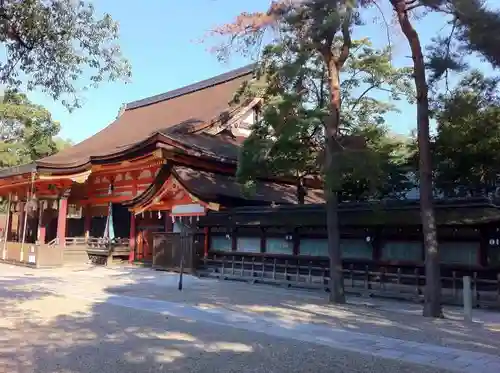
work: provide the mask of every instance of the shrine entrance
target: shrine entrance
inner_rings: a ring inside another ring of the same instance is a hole
[[[135,260],[147,262],[151,262],[153,258],[153,237],[156,232],[165,232],[165,218],[166,214],[155,212],[146,212],[136,216],[136,233]]]
[[[153,257],[152,246],[153,248],[153,232],[147,228],[145,229],[139,229],[137,236],[136,256],[136,260],[143,261],[152,261]]]

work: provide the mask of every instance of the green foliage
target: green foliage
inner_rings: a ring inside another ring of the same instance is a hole
[[[130,77],[130,67],[127,61],[123,58],[116,42],[118,38],[118,25],[108,13],[99,18],[90,2],[81,0],[1,0],[0,5],[0,40],[5,48],[5,61],[0,63],[0,82],[11,87],[19,87],[24,83],[28,90],[39,89],[49,94],[55,99],[62,99],[63,104],[70,108],[80,106],[78,94],[89,86],[95,86],[104,80],[113,80]],[[85,86],[77,85],[83,81],[87,81]]]
[[[53,140],[53,136],[57,135],[60,129],[59,123],[54,121],[49,111],[42,106],[31,103],[25,94],[10,90],[5,92],[0,103],[0,119],[1,123],[0,134],[0,168],[9,167],[27,163],[40,158],[54,153],[58,150],[57,145]]]
[[[432,83],[440,79],[450,71],[462,72],[468,68],[467,59],[471,52],[477,53],[494,67],[500,67],[500,52],[498,46],[500,42],[500,11],[487,8],[485,0],[420,0],[421,4],[432,11],[442,13],[449,25],[449,33],[445,36],[441,35],[435,38],[433,43],[428,49],[428,68],[430,72],[430,82]]]
[[[290,33],[281,43],[268,45],[264,50],[257,70],[256,79],[242,88],[235,97],[235,101],[244,101],[252,97],[263,97],[263,104],[260,110],[260,121],[254,125],[252,135],[245,141],[240,158],[238,173],[240,181],[244,183],[253,178],[268,175],[284,175],[302,178],[324,173],[325,136],[324,129],[330,114],[329,106],[330,96],[328,86],[328,76],[321,58],[317,53],[303,54],[297,46],[298,40]],[[384,114],[397,109],[393,104],[379,99],[380,95],[389,95],[395,100],[414,96],[410,81],[410,69],[396,68],[391,64],[389,50],[375,50],[368,39],[353,41],[353,50],[341,73],[342,110],[341,115],[341,130],[344,150],[335,154],[335,160],[342,180],[332,180],[344,201],[400,195],[409,187],[405,174],[403,153],[399,150],[405,145],[390,136],[384,121]]]
[[[484,196],[494,192],[497,178],[500,173],[500,97],[498,93],[499,80],[495,78],[486,78],[480,72],[474,71],[464,78],[452,92],[440,96],[434,107],[434,115],[438,125],[434,146],[435,180],[437,189],[447,197],[457,197]]]
[[[53,140],[55,144],[58,153],[59,152],[73,146],[74,144],[72,140],[68,139],[64,139],[59,137],[54,137]]]
[[[407,139],[391,135],[386,126],[373,124],[359,126],[352,131],[353,136],[365,139],[367,148],[357,152],[343,152],[344,156],[339,163],[341,164],[342,180],[340,195],[342,201],[356,201],[372,199],[395,198],[402,198],[414,185],[408,177],[408,162]]]

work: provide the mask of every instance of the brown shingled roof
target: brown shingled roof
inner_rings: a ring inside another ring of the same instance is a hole
[[[253,192],[244,193],[241,183],[240,185],[234,176],[213,173],[182,166],[174,166],[173,171],[179,181],[194,195],[207,202],[218,201],[229,198],[237,200],[259,202],[262,204],[297,204],[296,186],[288,184],[284,184],[272,182],[257,181]],[[308,189],[305,199],[305,203],[324,203],[324,190]]]
[[[43,159],[37,162],[41,167],[56,168],[62,168],[77,167],[88,163],[91,157],[100,157],[114,154],[127,149],[147,139],[155,133],[164,131],[169,128],[187,120],[203,123],[217,119],[229,111],[229,104],[234,94],[244,81],[250,79],[253,69],[253,64],[183,88],[127,104],[125,110],[121,116],[101,131],[84,141],[55,155]]]
[[[257,181],[253,192],[245,193],[242,185],[238,183],[235,177],[230,175],[215,173],[178,165],[165,165],[157,176],[154,182],[144,192],[128,202],[123,203],[124,206],[129,207],[142,205],[150,201],[160,192],[162,187],[167,181],[169,177],[174,176],[191,194],[205,202],[217,202],[222,204],[227,207],[242,205],[248,205],[295,204],[297,203],[296,188],[294,185],[273,182]],[[307,188],[307,195],[304,202],[308,204],[324,203],[324,190]]]

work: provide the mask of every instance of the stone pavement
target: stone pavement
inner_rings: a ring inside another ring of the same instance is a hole
[[[310,293],[268,288],[210,280],[201,280],[186,276],[185,290],[181,294],[175,289],[178,277],[172,274],[132,269],[107,269],[102,268],[68,271],[32,272],[33,278],[18,276],[11,281],[13,285],[40,291],[47,290],[65,297],[149,312],[159,315],[259,333],[270,336],[314,344],[376,357],[458,372],[500,372],[500,330],[486,329],[482,325],[500,325],[500,318],[498,314],[481,311],[474,313],[479,325],[468,326],[457,320],[429,321],[413,314],[419,307],[411,305],[404,306],[400,303],[357,300],[358,305],[345,308],[320,305],[315,300],[318,296]],[[280,308],[270,307],[282,296],[291,304],[294,297],[301,299],[303,304],[316,307],[316,316],[306,319],[301,312],[295,317],[283,317],[284,303],[280,302]],[[378,309],[376,316],[380,324],[377,329],[369,328],[367,323],[352,328],[354,319],[363,317],[374,308]],[[443,343],[443,331],[436,330],[437,336],[430,335],[432,327],[447,326],[447,336],[455,332],[456,340],[451,346]],[[248,303],[257,303],[267,312],[244,312],[245,303],[239,308],[242,296]],[[413,326],[404,333],[404,327],[398,333],[385,333],[396,321]],[[335,312],[343,317],[352,313],[350,322],[340,324],[331,321],[335,318],[325,312]],[[424,331],[416,341],[412,335],[419,325]],[[219,286],[228,299],[226,303],[220,301]],[[455,308],[446,313],[457,318],[460,314]],[[8,271],[1,271],[3,279],[8,280]],[[363,308],[358,303],[369,303],[369,308]],[[391,307],[399,316],[390,312]],[[474,343],[467,346],[468,339]],[[162,296],[154,296],[156,291]]]

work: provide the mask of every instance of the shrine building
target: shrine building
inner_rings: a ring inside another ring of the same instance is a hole
[[[26,262],[34,253],[34,245],[39,250],[63,251],[74,242],[84,243],[96,237],[103,237],[111,211],[114,236],[129,248],[131,260],[150,261],[152,253],[152,232],[173,232],[188,229],[198,219],[209,211],[218,211],[234,207],[297,204],[297,188],[294,180],[260,180],[256,185],[254,193],[245,193],[235,177],[239,148],[257,117],[260,99],[256,98],[237,105],[230,104],[236,92],[244,82],[254,77],[252,65],[168,92],[125,104],[115,121],[93,136],[72,147],[33,163],[0,171],[0,196],[7,204],[3,242],[0,247],[3,260]],[[322,203],[324,198],[320,187],[308,188],[305,203]]]

